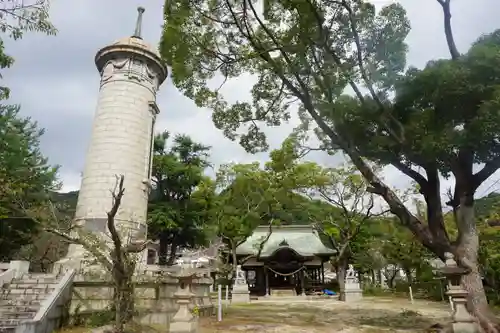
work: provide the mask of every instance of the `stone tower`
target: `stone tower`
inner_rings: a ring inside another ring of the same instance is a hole
[[[146,219],[148,198],[151,184],[152,151],[155,120],[159,110],[156,104],[156,92],[167,76],[167,69],[156,50],[142,40],[141,34],[142,16],[145,10],[139,6],[136,28],[133,36],[121,39],[99,50],[95,57],[95,63],[101,75],[100,87],[90,143],[88,150],[76,209],[75,222],[94,232],[107,234],[106,219],[112,204],[111,192],[116,185],[116,175],[124,175],[125,193],[118,213],[115,219],[116,223],[122,230],[126,230],[137,240],[145,239],[147,234]],[[80,245],[70,245],[67,259],[81,257],[84,252]]]

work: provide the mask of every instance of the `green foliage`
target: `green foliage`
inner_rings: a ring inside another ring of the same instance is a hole
[[[211,187],[210,182],[203,174],[205,169],[208,165],[208,152],[211,148],[195,142],[189,137],[184,135],[177,135],[173,140],[171,147],[168,147],[168,140],[170,136],[167,131],[156,136],[154,144],[154,151],[152,171],[153,186],[148,213],[149,237],[160,241],[160,264],[172,264],[178,247],[195,247],[205,243],[205,222],[207,209],[210,204]],[[170,255],[167,254],[170,245]]]
[[[258,162],[250,164],[230,164],[221,166],[216,175],[216,190],[219,194],[211,210],[211,220],[215,227],[217,235],[222,238],[229,250],[234,251],[253,231],[259,224],[277,222],[275,218],[276,212],[281,212],[280,201],[280,196],[287,195],[286,191],[282,188],[275,174],[269,170],[262,170]]]
[[[194,100],[198,106],[213,109],[213,122],[229,139],[238,140],[246,150],[254,152],[268,147],[261,126],[277,126],[291,118],[292,106],[298,105],[304,129],[314,129],[325,150],[343,149],[367,180],[397,213],[402,222],[414,232],[425,245],[441,256],[452,247],[443,231],[444,222],[440,217],[427,222],[432,228],[426,226],[406,209],[364,161],[363,157],[384,165],[391,164],[418,183],[421,193],[425,192],[427,200],[440,196],[437,176],[439,172],[447,176],[452,172],[457,179],[455,197],[452,203],[456,208],[460,199],[467,195],[469,202],[477,187],[498,167],[497,134],[494,124],[498,123],[498,63],[499,32],[481,38],[468,53],[457,59],[430,62],[424,70],[411,69],[404,73],[407,46],[404,42],[410,28],[405,11],[400,4],[392,4],[377,12],[369,2],[357,0],[329,1],[294,1],[270,0],[265,2],[263,12],[251,2],[167,0],[165,4],[165,23],[160,52],[172,69],[173,82],[186,96]],[[225,82],[248,72],[256,77],[251,100],[231,103],[224,99],[217,81]],[[485,163],[489,167],[480,175],[473,178],[470,164]],[[440,216],[441,202],[426,206],[432,210],[430,216]],[[345,95],[346,88],[353,90],[355,96]],[[428,179],[418,172],[417,168],[424,169]]]
[[[404,162],[408,165],[426,167],[430,163],[438,163],[439,170],[446,175],[451,171],[449,161],[453,159],[457,151],[465,147],[473,152],[473,163],[486,163],[498,157],[497,146],[498,132],[492,124],[500,121],[496,106],[499,94],[498,63],[498,54],[500,47],[497,31],[488,36],[482,37],[461,59],[430,61],[424,69],[410,68],[395,89],[396,95],[393,105],[390,110],[392,115],[404,129],[405,135],[408,139],[402,143],[384,134],[384,128],[372,126],[374,122],[384,111],[372,107],[367,117],[367,111],[354,99],[349,100],[348,107],[344,102],[344,113],[342,126],[349,130],[353,139],[366,157],[388,164]]]
[[[197,105],[213,109],[213,122],[229,138],[234,140],[239,137],[239,143],[249,151],[256,151],[267,147],[266,139],[258,124],[277,126],[289,119],[294,98],[298,98],[304,108],[314,117],[317,110],[332,111],[333,102],[347,87],[361,81],[371,87],[372,82],[383,91],[394,85],[405,65],[406,44],[404,40],[409,30],[409,23],[402,5],[394,4],[386,7],[377,14],[373,5],[364,1],[295,1],[267,0],[263,15],[253,2],[223,1],[190,1],[166,0],[165,5],[165,22],[160,49],[163,57],[171,67],[173,83],[188,97],[194,100]],[[220,74],[226,79],[236,78],[243,73],[250,73],[257,76],[257,82],[252,89],[252,101],[229,104],[221,94],[218,85],[213,85],[209,82]],[[239,131],[241,124],[247,124],[245,132]]]
[[[346,166],[334,168],[325,168],[309,163],[305,163],[301,169],[304,174],[301,179],[308,179],[307,183],[302,184],[298,190],[314,200],[302,208],[310,213],[310,221],[324,236],[328,240],[327,244],[338,251],[336,261],[348,262],[352,257],[359,246],[357,241],[364,240],[362,231],[366,231],[365,225],[375,214],[372,194],[367,192],[367,184],[357,171],[350,166]],[[317,205],[322,209],[310,209]]]
[[[480,244],[479,258],[489,300],[492,304],[500,305],[500,233],[500,229],[498,226],[494,227],[489,227],[486,222],[482,222],[479,227],[480,231]]]
[[[407,272],[411,272],[415,270],[419,270],[428,266],[428,261],[434,258],[428,250],[424,248],[420,242],[414,238],[414,237],[407,229],[403,229],[396,221],[392,220],[393,221],[387,221],[385,237],[382,242],[381,252],[385,259],[387,264],[395,265],[401,268]]]
[[[23,118],[19,113],[19,106],[5,105],[0,105],[0,211],[2,234],[0,241],[0,260],[6,260],[22,246],[32,241],[37,231],[37,225],[27,216],[27,212],[37,215],[39,208],[48,202],[49,192],[58,189],[60,184],[56,180],[58,167],[51,166],[41,152],[39,148],[39,141],[43,131],[29,118]]]

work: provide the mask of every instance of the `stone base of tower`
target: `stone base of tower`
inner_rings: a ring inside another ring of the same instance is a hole
[[[54,265],[53,270],[55,273],[63,271],[70,269],[75,269],[77,272],[77,274],[83,274],[91,272],[96,272],[101,273],[106,269],[102,265],[98,264],[94,258],[88,253],[84,249],[81,245],[71,244],[68,250],[68,254],[63,258],[57,261]]]
[[[68,253],[63,259],[61,259],[54,264],[53,271],[55,273],[61,272],[70,269],[76,269],[78,275],[84,275],[96,277],[108,276],[112,272],[108,272],[104,266],[100,263],[80,245],[75,244],[71,244],[69,248]],[[136,256],[136,274],[139,272],[144,271],[147,264],[147,254],[148,250],[147,248],[142,251],[143,252],[130,254]]]

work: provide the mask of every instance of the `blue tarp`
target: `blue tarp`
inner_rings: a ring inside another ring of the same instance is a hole
[[[323,292],[325,295],[333,296],[337,294],[333,291],[326,289],[324,289]]]

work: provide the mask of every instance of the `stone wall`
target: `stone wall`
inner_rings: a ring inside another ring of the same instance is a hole
[[[164,269],[158,268],[154,270],[150,266],[148,270],[138,275],[135,288],[136,300],[136,308],[141,322],[145,324],[168,325],[171,319],[178,309],[174,295],[178,288],[177,279],[170,277],[169,273],[173,269]],[[113,295],[113,289],[110,278],[106,276],[99,276],[87,274],[80,274],[74,279],[73,291],[73,295],[70,312],[72,315],[93,313],[105,310],[110,306]],[[191,307],[198,307],[200,315],[212,315],[214,306],[210,297],[210,291],[213,281],[210,277],[210,271],[206,269],[196,269],[198,276],[193,282],[191,290],[194,295],[191,303]]]

